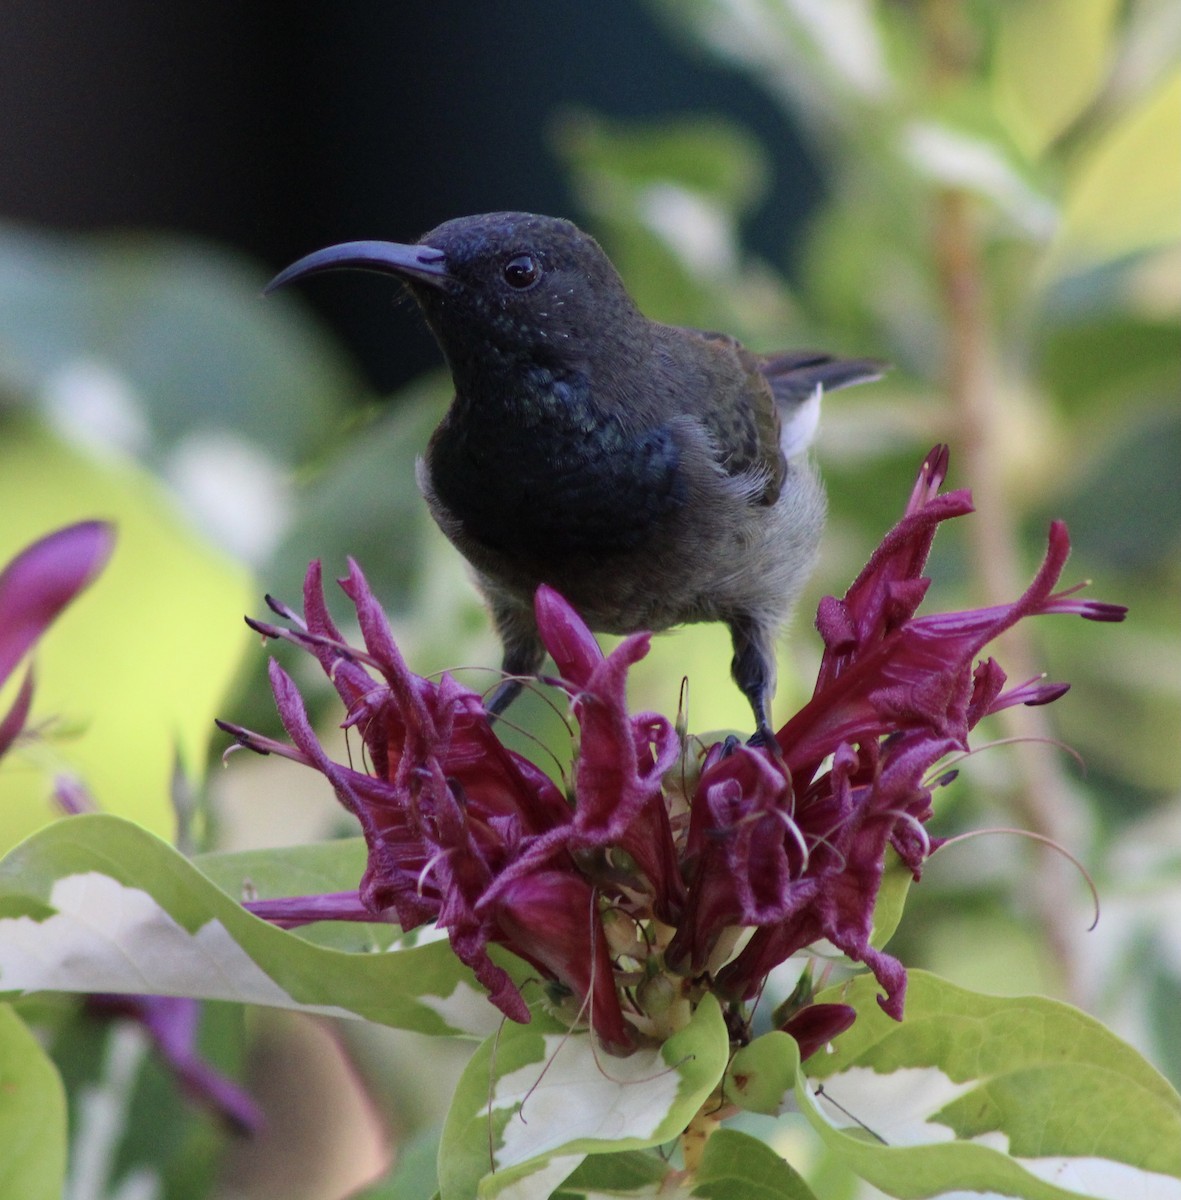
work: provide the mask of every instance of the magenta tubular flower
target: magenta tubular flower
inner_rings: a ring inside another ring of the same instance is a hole
[[[744,890],[757,879],[773,902],[760,905],[758,927],[740,954],[717,972],[720,992],[744,1000],[756,994],[770,969],[821,937],[872,969],[885,991],[882,1008],[901,1018],[906,976],[900,962],[869,945],[873,907],[884,869],[884,848],[891,843],[918,879],[924,859],[934,846],[921,827],[931,815],[931,789],[923,783],[933,766],[950,751],[967,749],[969,732],[983,716],[1015,703],[1044,704],[1063,694],[1063,685],[1030,682],[1006,695],[1004,672],[992,658],[973,666],[982,647],[1024,616],[1068,612],[1098,621],[1122,621],[1125,608],[1071,598],[1072,592],[1052,593],[1070,549],[1064,525],[1052,524],[1047,555],[1028,591],[1010,605],[957,613],[914,616],[930,582],[921,575],[938,523],[971,511],[970,496],[962,491],[938,495],[949,462],[946,447],[939,447],[926,458],[905,516],[883,542],[842,600],[824,599],[816,622],[826,647],[813,697],[776,735],[791,782],[785,794],[769,804],[757,788],[731,783],[736,772],[754,773],[752,766],[718,762],[702,774],[699,797],[723,788],[739,810],[719,820],[709,805],[695,805],[689,845],[701,847],[696,895],[702,906],[680,927],[673,948],[697,968],[703,967],[724,919],[741,921],[754,910]],[[775,817],[786,825],[786,835],[771,836]],[[753,819],[767,838],[748,832]]]
[[[778,733],[778,754],[726,741],[695,755],[661,715],[626,711],[626,672],[648,650],[648,634],[633,634],[605,657],[583,622],[558,594],[543,585],[536,595],[537,620],[580,729],[570,801],[535,766],[500,745],[477,696],[446,675],[436,684],[410,673],[357,566],[341,584],[357,611],[365,648],[348,647],[326,612],[318,563],[305,581],[305,620],[271,602],[296,628],[251,622],[262,634],[289,639],[315,654],[346,704],[345,722],[364,742],[369,771],[332,762],[318,743],[291,677],[272,662],[272,684],[290,746],[223,724],[247,748],[286,755],[322,772],[360,823],[369,847],[368,867],[355,895],[267,900],[248,905],[259,915],[285,926],[320,919],[395,919],[406,930],[429,920],[448,930],[454,948],[510,1018],[528,1020],[528,1008],[513,982],[487,955],[490,943],[507,947],[553,983],[568,1015],[585,1021],[616,1051],[668,1033],[705,991],[714,991],[734,1012],[759,995],[769,970],[823,938],[869,968],[881,983],[883,1009],[901,1017],[906,973],[898,961],[868,943],[887,845],[892,845],[917,878],[934,844],[922,827],[932,814],[931,770],[948,752],[967,749],[969,732],[984,716],[1014,704],[1048,704],[1067,688],[1035,680],[1005,691],[1005,674],[994,659],[977,657],[990,640],[1025,616],[1059,612],[1101,621],[1121,621],[1124,609],[1053,592],[1070,548],[1064,526],[1052,525],[1046,558],[1028,590],[1012,604],[949,614],[915,615],[930,582],[921,575],[938,524],[972,510],[967,492],[939,493],[949,457],[939,446],[924,463],[907,509],[842,600],[823,600],[816,623],[826,647],[813,697]],[[811,1051],[852,1021],[844,1006],[808,1007],[806,1000],[786,1025]]]
[[[800,1058],[803,1062],[854,1024],[856,1017],[856,1010],[845,1004],[818,1003],[805,1006],[792,1016],[783,1026],[783,1030],[795,1039],[799,1047]]]
[[[110,556],[114,538],[112,526],[102,521],[86,521],[62,528],[25,547],[0,572],[0,686],[70,602],[97,576]],[[8,750],[27,722],[33,691],[33,676],[31,668],[25,675],[15,700],[0,720],[0,756]]]
[[[305,585],[306,623],[293,630],[252,622],[265,635],[293,639],[319,657],[347,708],[344,724],[362,737],[371,772],[332,762],[313,733],[302,701],[290,677],[273,661],[269,670],[279,713],[293,744],[290,749],[223,723],[243,744],[260,751],[284,753],[322,772],[362,827],[370,857],[356,897],[337,897],[329,914],[306,898],[249,905],[262,916],[288,926],[330,915],[394,920],[407,931],[429,920],[448,930],[456,955],[472,969],[500,1009],[518,1021],[528,1020],[528,1008],[508,975],[487,956],[489,943],[505,944],[592,1009],[595,1026],[608,1044],[624,1049],[633,1041],[624,1023],[593,884],[575,863],[576,812],[550,778],[496,739],[479,696],[446,676],[437,684],[411,674],[397,649],[384,616],[355,563],[342,586],[355,605],[366,646],[362,652],[344,644],[324,605],[319,564],[310,567]],[[613,778],[639,778],[629,741],[631,765],[614,769]],[[620,695],[627,662],[614,668]],[[631,723],[622,710],[618,717],[630,732]]]

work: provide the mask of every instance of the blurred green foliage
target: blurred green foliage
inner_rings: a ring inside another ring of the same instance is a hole
[[[1093,578],[1092,595],[1131,606],[1122,628],[1046,620],[1009,653],[1020,668],[1071,681],[1075,690],[1046,713],[1018,712],[995,736],[1062,739],[1087,767],[1049,745],[998,746],[971,757],[940,802],[933,833],[1015,824],[1061,840],[1093,871],[1105,904],[1098,931],[1087,935],[1087,890],[1035,847],[1002,835],[946,850],[910,898],[894,947],[904,960],[983,990],[1064,994],[1090,1008],[1181,1080],[1174,1025],[1181,980],[1181,934],[1169,915],[1181,899],[1181,276],[1180,35],[1167,0],[1025,0],[1021,3],[661,0],[655,5],[676,35],[749,75],[804,128],[827,175],[827,194],[804,236],[769,263],[743,248],[742,224],[767,187],[760,149],[742,132],[706,115],[625,127],[585,113],[555,115],[553,142],[575,185],[583,212],[650,316],[730,331],[760,350],[812,344],[841,353],[882,355],[896,366],[884,383],[831,398],[817,452],[831,495],[831,522],[823,559],[786,651],[777,716],[805,698],[819,652],[807,622],[820,594],[842,591],[903,506],[920,458],[936,440],[952,445],[952,485],[972,487],[980,511],[941,536],[932,564],[931,609],[1009,600],[1037,565],[1049,517],[1067,518],[1076,548],[1065,581]],[[273,727],[256,650],[234,695],[224,690],[248,646],[236,615],[265,589],[295,602],[305,562],[318,555],[335,574],[353,553],[390,607],[405,653],[417,670],[497,663],[497,648],[459,562],[423,513],[412,467],[449,395],[441,372],[379,405],[294,295],[260,302],[261,271],[214,248],[149,237],[65,238],[3,228],[0,232],[0,552],[7,555],[54,523],[115,513],[124,529],[111,575],[68,619],[88,626],[69,643],[66,623],[47,640],[39,714],[59,713],[74,739],[51,738],[53,771],[71,763],[95,782],[103,805],[159,826],[175,757],[198,782],[212,713]],[[635,704],[674,712],[687,675],[692,730],[742,724],[743,703],[728,681],[728,649],[717,629],[663,637],[636,675]],[[0,773],[10,837],[47,819],[45,761],[24,756]],[[568,753],[566,729],[542,699],[528,697],[513,716],[560,756]],[[153,758],[147,777],[128,768],[137,755]],[[1040,896],[1038,878],[1065,881]]]

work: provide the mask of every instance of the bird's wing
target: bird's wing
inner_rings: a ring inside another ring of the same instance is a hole
[[[691,330],[683,330],[701,347],[702,370],[715,376],[715,386],[702,389],[699,402],[692,415],[704,425],[712,440],[719,467],[732,477],[745,477],[763,483],[753,497],[757,503],[773,504],[778,498],[786,473],[786,465],[780,443],[780,419],[770,383],[762,373],[759,357],[745,349],[736,339],[721,333]]]

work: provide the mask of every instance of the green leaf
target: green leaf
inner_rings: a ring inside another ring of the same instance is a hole
[[[579,200],[594,217],[606,247],[642,311],[668,322],[737,331],[757,342],[765,337],[780,339],[789,310],[780,282],[755,267],[742,268],[738,221],[762,190],[765,168],[758,146],[742,131],[714,118],[656,122],[646,125],[616,124],[581,115],[565,120],[557,129],[558,149],[571,168]]]
[[[1116,0],[1024,0],[1014,4],[1002,4],[995,9],[999,22],[993,77],[997,109],[1017,144],[1033,159],[1064,131],[1091,101],[1105,76],[1111,47],[1111,33],[1118,5]]]
[[[233,1001],[355,1017],[430,1034],[485,1035],[498,1024],[500,1016],[443,939],[389,951],[348,953],[319,946],[252,916],[171,847],[134,824],[106,815],[84,815],[66,819],[32,836],[0,863],[0,994],[39,991],[149,993]]]
[[[356,887],[366,866],[366,846],[362,836],[277,849],[206,853],[193,856],[190,861],[209,879],[232,896],[239,896],[247,889],[255,899],[334,892]]]
[[[37,1041],[8,1005],[0,1005],[0,1148],[0,1195],[25,1200],[61,1200],[66,1162],[66,1101],[59,1074]]]
[[[742,128],[716,117],[668,120],[643,124],[608,121],[583,113],[569,117],[556,128],[560,150],[588,189],[603,200],[642,195],[644,189],[672,182],[706,198],[735,215],[747,210],[764,190],[767,173],[765,159],[757,143]]]
[[[879,951],[887,944],[900,924],[913,875],[892,848],[887,848],[885,870],[875,903],[870,944]]]
[[[1095,458],[1072,473],[1069,493],[1055,497],[1055,514],[1068,522],[1076,554],[1090,565],[1128,571],[1168,570],[1181,544],[1181,510],[1177,503],[1177,464],[1181,459],[1181,414],[1173,392],[1173,404],[1163,398],[1160,410],[1141,414],[1125,409],[1119,427],[1110,430]]]
[[[630,1151],[589,1156],[565,1180],[561,1192],[562,1196],[639,1195],[657,1195],[670,1170],[670,1165],[651,1151]]]
[[[857,1006],[858,1022],[835,1042],[834,1054],[814,1057],[796,1089],[801,1108],[827,1143],[854,1170],[876,1186],[898,1197],[932,1197],[950,1190],[980,1190],[1037,1200],[1086,1196],[1114,1200],[1172,1200],[1181,1195],[1181,1098],[1146,1061],[1092,1018],[1064,1004],[1040,998],[998,998],[971,993],[919,971],[911,971],[904,1022],[895,1023],[875,1005],[876,982],[864,976],[823,996]]]
[[[769,1147],[755,1138],[737,1131],[719,1129],[711,1136],[706,1144],[701,1165],[691,1194],[704,1200],[816,1200],[815,1194],[793,1168]]]
[[[1038,181],[1029,178],[1020,159],[986,122],[980,129],[978,123],[942,118],[910,121],[903,131],[902,151],[908,163],[926,181],[965,190],[986,199],[1027,235],[1038,240],[1047,237],[1054,228],[1057,215],[1054,205],[1041,189]]]
[[[1181,157],[1176,152],[1177,114],[1181,109],[1181,70],[1170,76],[1133,109],[1115,122],[1078,162],[1065,191],[1062,224],[1051,247],[1046,269],[1052,277],[1177,241],[1181,234]]]
[[[211,853],[194,856],[191,860],[205,876],[232,897],[267,899],[299,895],[326,894],[355,889],[365,869],[367,849],[363,838],[357,837],[277,849]],[[347,922],[320,922],[290,931],[295,935],[318,944],[341,950],[368,951],[388,948],[394,941],[406,936],[395,926],[379,923]]]
[[[310,559],[324,558],[326,573],[341,574],[348,554],[363,564],[367,579],[386,604],[405,605],[423,554],[424,531],[431,525],[415,480],[415,460],[425,449],[431,433],[442,417],[452,391],[449,378],[434,373],[400,391],[394,403],[353,426],[313,474],[301,482],[293,524],[279,548],[267,579],[267,588],[277,595],[298,595]]]
[[[741,1108],[770,1115],[780,1114],[785,1099],[795,1086],[800,1064],[798,1045],[790,1035],[774,1030],[759,1037],[733,1055],[725,1076],[724,1093],[727,1100]]]
[[[464,1072],[445,1124],[440,1159],[441,1200],[488,1200],[513,1185],[513,1200],[548,1197],[586,1155],[641,1150],[679,1136],[719,1081],[728,1059],[728,1037],[720,1008],[712,996],[705,997],[688,1025],[658,1049],[641,1049],[622,1059],[605,1055],[587,1032],[571,1034],[537,1014],[531,1027],[506,1024],[498,1035],[483,1042]]]
[[[148,461],[160,462],[186,437],[215,428],[232,431],[288,464],[322,448],[324,431],[359,388],[345,367],[340,350],[289,295],[262,301],[259,292],[266,278],[261,268],[212,245],[141,233],[82,237],[0,228],[0,375],[51,404],[78,370],[102,373],[114,386],[118,404],[147,437],[137,448]]]
[[[440,1131],[435,1127],[422,1130],[398,1144],[395,1167],[384,1179],[350,1195],[350,1200],[424,1200],[437,1194],[437,1175],[436,1164]]]
[[[659,0],[655,7],[675,29],[682,29],[725,61],[740,65],[780,103],[790,100],[804,110],[823,110],[823,117],[814,112],[808,114],[829,123],[849,114],[844,111],[857,101],[881,101],[887,98],[891,87],[881,39],[881,7],[864,0],[835,4],[732,3],[727,0]],[[853,112],[864,112],[864,104]]]
[[[1040,349],[1039,382],[1049,389],[1065,413],[1099,423],[1099,434],[1104,442],[1126,429],[1147,408],[1177,409],[1168,402],[1181,393],[1181,360],[1177,353],[1181,324],[1177,318],[1153,320],[1118,311],[1128,305],[1127,285],[1115,268],[1070,280],[1084,292],[1082,303],[1100,307],[1095,315],[1084,313],[1049,326],[1039,337]],[[1116,312],[1104,311],[1103,305],[1116,307]],[[1074,420],[1076,430],[1084,423]]]

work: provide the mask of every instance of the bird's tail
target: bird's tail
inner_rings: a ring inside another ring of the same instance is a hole
[[[887,368],[886,363],[873,359],[845,359],[819,353],[803,351],[769,357],[759,366],[771,387],[780,418],[780,446],[788,461],[807,449],[814,439],[819,424],[822,393],[881,378]]]
[[[770,357],[761,362],[760,369],[770,384],[777,404],[780,408],[789,410],[796,405],[806,402],[819,386],[826,392],[881,378],[888,368],[888,364],[876,359],[848,359],[815,352],[799,351]]]

